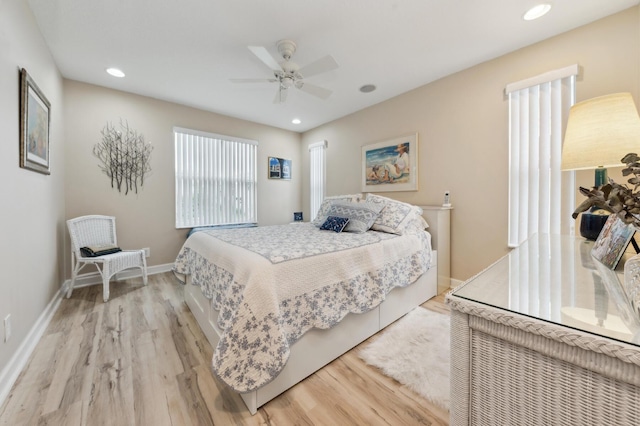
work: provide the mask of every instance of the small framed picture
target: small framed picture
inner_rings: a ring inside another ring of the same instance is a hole
[[[284,159],[275,157],[268,157],[268,165],[269,169],[268,174],[269,179],[274,179],[291,180],[291,160]]]
[[[615,269],[627,247],[634,235],[635,229],[633,225],[624,223],[617,215],[611,214],[606,222],[595,243],[592,249],[591,254],[594,258],[604,265],[611,269]]]
[[[50,109],[50,103],[23,67],[20,72],[20,167],[45,174],[50,174],[49,141]]]

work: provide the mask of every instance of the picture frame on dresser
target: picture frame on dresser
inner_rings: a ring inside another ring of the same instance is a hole
[[[615,214],[611,214],[607,220],[594,245],[591,251],[591,255],[602,264],[611,269],[615,269],[635,233],[635,228],[630,224],[625,223]]]
[[[49,137],[50,121],[50,103],[26,70],[23,67],[20,71],[20,148],[19,163],[20,167],[44,174],[50,174],[50,141]]]

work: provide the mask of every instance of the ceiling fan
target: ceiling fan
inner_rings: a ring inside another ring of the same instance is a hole
[[[279,87],[273,102],[278,103],[285,102],[289,88],[294,87],[298,89],[322,99],[326,99],[331,95],[332,91],[306,82],[306,78],[338,68],[338,65],[334,58],[328,55],[301,68],[295,63],[290,60],[297,47],[294,41],[288,40],[279,40],[277,44],[278,51],[284,60],[279,63],[263,46],[248,46],[249,50],[274,72],[274,78],[266,79],[231,79],[232,82],[241,83],[277,82]]]

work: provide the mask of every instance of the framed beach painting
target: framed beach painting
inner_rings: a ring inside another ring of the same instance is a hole
[[[414,191],[418,190],[418,135],[415,133],[362,146],[362,192]]]
[[[20,167],[46,174],[50,174],[49,123],[50,125],[50,104],[46,98],[24,68],[20,72]]]

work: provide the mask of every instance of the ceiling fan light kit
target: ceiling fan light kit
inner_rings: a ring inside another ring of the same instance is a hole
[[[265,79],[230,79],[235,83],[242,83],[275,82],[279,83],[277,92],[273,103],[281,103],[285,102],[289,88],[293,87],[322,99],[326,99],[332,94],[331,90],[308,83],[303,79],[339,68],[334,58],[328,55],[301,68],[296,63],[291,61],[291,58],[297,49],[296,43],[290,40],[279,40],[276,45],[279,53],[282,57],[283,61],[279,62],[269,53],[265,47],[259,46],[248,46],[249,50],[268,67],[272,70],[275,78]]]

